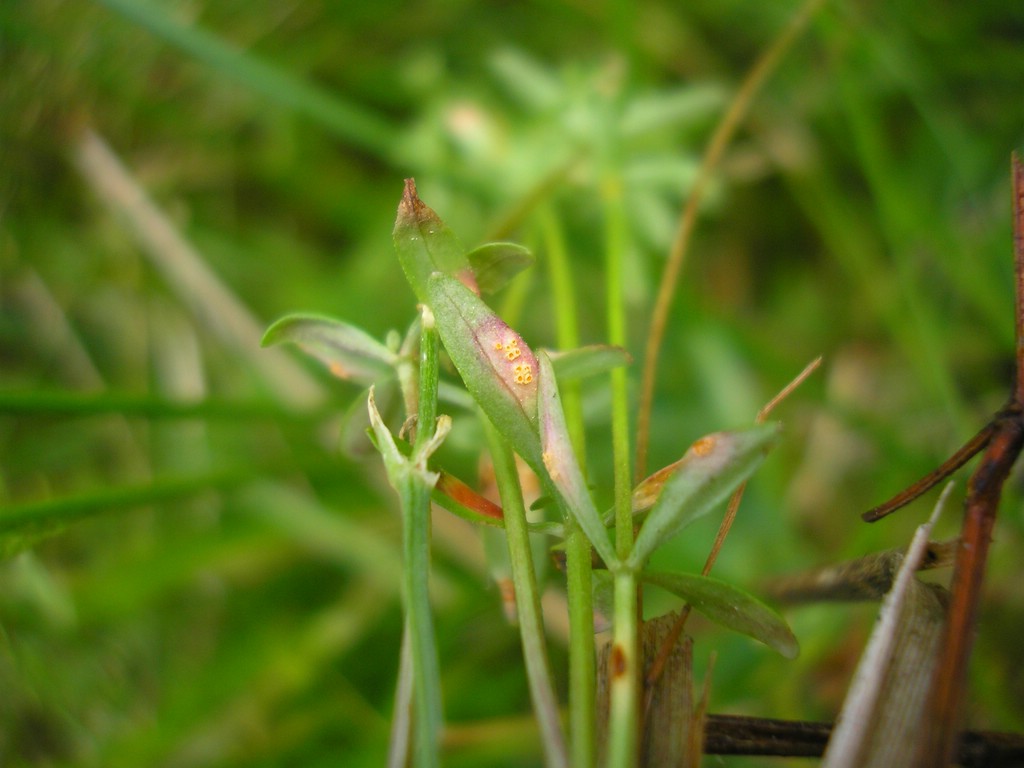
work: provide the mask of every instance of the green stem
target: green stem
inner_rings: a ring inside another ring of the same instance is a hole
[[[637,634],[638,599],[635,572],[619,567],[614,574],[614,622],[612,655],[608,670],[610,690],[608,766],[628,766],[636,764],[638,683]],[[628,561],[633,545],[631,493],[632,485],[629,438],[628,381],[625,369],[616,367],[611,373],[613,464],[614,470],[614,501],[616,528],[616,553],[622,562]],[[620,179],[612,174],[603,182],[603,193],[606,223],[606,280],[609,344],[627,346],[627,335],[623,289],[623,270],[626,245],[626,223]]]
[[[568,765],[558,708],[553,686],[541,613],[540,598],[535,576],[525,509],[513,452],[483,413],[479,415],[484,424],[503,509],[524,659],[534,712],[537,719],[545,752],[547,766],[561,768]]]
[[[437,403],[439,372],[439,338],[431,317],[424,317],[421,324],[420,349],[419,391],[416,434],[414,442],[414,454],[432,437],[437,415]],[[428,315],[430,310],[424,310]]]
[[[401,490],[403,514],[403,538],[405,569],[406,620],[411,643],[413,666],[414,720],[414,761],[417,766],[439,766],[439,739],[442,722],[442,701],[440,689],[440,670],[429,598],[430,542],[430,489],[417,473],[409,472],[404,477]],[[432,436],[437,416],[438,356],[438,337],[432,322],[424,318],[421,331],[420,364],[420,384],[414,456]]]
[[[403,629],[398,680],[396,686],[387,764],[387,768],[404,768],[408,763],[408,737],[411,730],[410,726],[413,688],[412,678],[413,674],[412,667],[411,642],[408,621]]]
[[[638,751],[637,744],[639,706],[638,685],[639,676],[638,637],[638,617],[637,582],[635,574],[629,568],[623,567],[614,572],[614,607],[612,649],[609,658],[608,681],[610,694],[609,733],[607,764],[610,768],[620,766],[631,766],[636,764]]]
[[[570,629],[569,664],[569,717],[572,764],[577,768],[589,768],[595,763],[596,731],[595,656],[594,650],[591,545],[572,515],[565,515],[566,535],[566,566]],[[567,252],[558,220],[550,208],[545,207],[540,214],[554,300],[557,343],[560,349],[567,350],[579,346],[575,296]],[[586,472],[585,434],[579,381],[569,381],[561,385],[562,403],[571,440],[581,468]]]

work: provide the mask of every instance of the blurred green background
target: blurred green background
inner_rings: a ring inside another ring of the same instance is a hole
[[[496,302],[533,346],[555,342],[545,250],[559,232],[572,259],[584,343],[603,340],[603,189],[619,184],[626,203],[631,348],[638,361],[675,224],[710,134],[749,68],[800,8],[797,3],[532,0],[528,2],[17,1],[0,3],[0,763],[5,765],[142,766],[380,765],[384,759],[401,632],[399,530],[395,501],[375,457],[351,458],[338,448],[345,412],[359,392],[296,354],[258,348],[260,330],[286,311],[318,311],[360,324],[376,337],[407,327],[415,305],[391,251],[390,234],[403,177],[416,176],[420,194],[470,246],[500,234],[531,246],[539,263]],[[715,574],[753,591],[781,574],[904,544],[929,509],[927,499],[872,527],[857,516],[931,468],[983,424],[1009,392],[1013,349],[1009,156],[1024,143],[1024,5],[999,2],[879,3],[824,2],[756,99],[707,196],[670,320],[657,386],[650,468],[669,463],[703,432],[748,424],[764,402],[816,355],[824,368],[779,410],[787,440],[754,479]],[[515,629],[505,623],[498,593],[487,579],[477,534],[437,511],[434,581],[451,765],[531,765],[539,761]],[[698,668],[716,651],[710,711],[828,721],[834,716],[876,607],[823,606],[786,612],[804,648],[795,663],[704,623],[692,622]],[[971,677],[968,717],[973,728],[1024,730],[1024,681],[1018,643],[1024,620],[1024,521],[1020,477],[1014,477],[999,518]],[[585,389],[591,474],[599,498],[610,498],[607,388],[597,380]],[[468,480],[477,476],[480,440],[471,419],[459,418],[444,460]],[[660,556],[683,570],[699,570],[717,525],[710,520]],[[140,215],[130,184],[143,188],[169,225],[164,233]],[[555,667],[564,686],[564,648],[555,631]],[[956,511],[939,524],[942,537],[959,529]]]

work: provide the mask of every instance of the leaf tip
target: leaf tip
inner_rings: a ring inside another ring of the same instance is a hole
[[[280,336],[280,330],[284,324],[287,318],[280,318],[271,324],[265,331],[260,341],[260,347],[265,348],[276,345],[281,341]]]
[[[399,218],[415,216],[416,211],[424,206],[422,202],[418,197],[416,183],[414,178],[406,178],[404,182],[403,194],[400,200],[398,212]]]
[[[418,197],[416,183],[414,178],[406,178],[404,182],[403,194],[399,202],[396,223],[396,229],[404,225],[420,225],[429,221],[439,221],[437,214]]]
[[[800,648],[799,643],[795,636],[790,635],[787,639],[778,641],[774,647],[778,653],[788,660],[794,660],[800,655]]]

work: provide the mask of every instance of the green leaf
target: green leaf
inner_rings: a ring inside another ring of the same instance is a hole
[[[282,343],[294,343],[312,356],[324,363],[335,376],[367,385],[394,376],[394,367],[399,359],[395,353],[360,329],[342,321],[314,314],[293,314],[280,319],[270,326],[264,335],[260,345],[265,347]]]
[[[612,345],[590,345],[570,350],[548,352],[555,373],[559,382],[586,378],[605,373],[615,368],[632,364],[632,356],[624,348]]]
[[[266,467],[247,465],[191,476],[163,477],[137,485],[106,487],[85,491],[80,494],[7,505],[0,512],[0,560],[71,523],[112,512],[167,502],[204,493],[212,489],[225,489],[238,486],[266,473]]]
[[[522,338],[505,323],[475,294],[458,280],[441,273],[434,273],[428,282],[429,303],[442,342],[471,395],[501,435],[522,458],[536,471],[542,471],[540,442],[537,424],[537,359]]]
[[[540,375],[538,413],[541,435],[542,458],[548,474],[565,503],[565,508],[576,520],[597,552],[610,568],[619,562],[605,527],[591,497],[576,456],[569,436],[551,361],[545,353],[540,352]]]
[[[394,246],[404,272],[419,301],[426,304],[430,304],[427,284],[432,273],[439,272],[457,278],[474,292],[477,292],[476,283],[465,251],[452,231],[435,212],[418,198],[414,179],[406,179],[404,193],[399,205],[393,236]]]
[[[640,575],[643,581],[660,587],[682,598],[696,610],[708,618],[728,628],[749,636],[769,646],[786,658],[793,659],[799,654],[799,644],[785,620],[775,611],[745,591],[715,578],[693,574],[671,573],[644,570]]]
[[[522,245],[505,242],[495,242],[482,245],[469,252],[467,257],[475,276],[476,282],[482,295],[496,292],[506,285],[518,274],[533,264],[534,259],[529,250]]]
[[[656,502],[640,528],[629,561],[631,567],[639,569],[652,552],[688,525],[709,512],[751,475],[778,438],[779,426],[773,423],[754,426],[746,430],[714,433],[697,440],[688,450],[669,480],[664,485]]]

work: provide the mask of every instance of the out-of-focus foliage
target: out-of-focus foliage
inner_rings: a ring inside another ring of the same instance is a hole
[[[100,135],[227,290],[262,326],[297,309],[345,319],[379,339],[407,329],[416,307],[390,243],[395,210],[406,176],[469,247],[497,237],[529,244],[539,260],[494,302],[534,348],[553,345],[545,243],[554,220],[572,256],[583,343],[602,342],[602,199],[621,189],[628,214],[631,353],[639,360],[660,272],[704,146],[747,69],[797,10],[796,4],[734,2],[332,3],[24,0],[0,4],[0,691],[0,762],[6,765],[380,765],[384,756],[400,639],[400,546],[395,506],[376,461],[349,460],[337,449],[340,418],[359,390],[294,356],[275,368],[312,396],[300,398],[256,362],[270,353],[221,333],[227,303],[196,304],[147,254],[76,163],[85,135]],[[763,90],[714,181],[681,282],[658,378],[651,467],[671,462],[699,434],[750,424],[759,406],[815,355],[825,355],[824,371],[775,414],[786,425],[784,441],[754,480],[714,573],[753,592],[769,576],[898,545],[927,513],[931,498],[874,527],[857,515],[936,464],[1004,402],[1013,349],[1008,155],[1023,145],[1024,11],[1012,3],[871,4],[827,1]],[[516,632],[505,625],[498,595],[484,579],[477,538],[437,511],[436,608],[452,765],[522,765],[538,760]],[[831,719],[868,631],[873,609],[821,607],[787,614],[803,653],[792,663],[747,640],[694,621],[698,667],[717,650],[711,709],[776,717]],[[1024,680],[1019,662],[1024,515],[1016,482],[1000,515],[972,674],[971,723],[978,728],[1024,730]],[[456,422],[443,459],[468,479],[477,473],[479,436],[454,406]],[[695,523],[694,534],[659,557],[698,572],[713,536],[713,524]],[[598,377],[583,384],[591,445],[608,441],[606,386]],[[588,481],[609,500],[607,451],[593,449]]]

